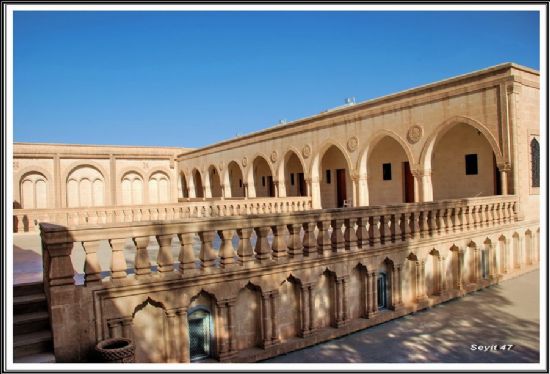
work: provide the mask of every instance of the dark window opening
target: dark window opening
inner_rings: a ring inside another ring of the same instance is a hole
[[[382,165],[383,169],[383,180],[392,180],[392,176],[391,163],[385,163]]]
[[[290,182],[291,186],[294,186],[295,182],[294,174],[292,172],[290,175]]]
[[[540,187],[540,145],[537,139],[533,138],[530,143],[531,151],[531,187]]]
[[[329,169],[330,170],[326,170],[326,182],[327,184],[331,184],[331,170]]]
[[[242,187],[242,179],[239,179],[239,187]]]
[[[262,186],[265,187],[265,176],[262,176]]]
[[[467,154],[466,156],[465,154],[466,175],[477,175],[478,173],[478,159],[477,154]]]
[[[384,273],[379,273],[379,275],[377,281],[377,296],[378,300],[377,301],[378,307],[379,309],[383,309],[387,307],[387,287],[386,274]]]

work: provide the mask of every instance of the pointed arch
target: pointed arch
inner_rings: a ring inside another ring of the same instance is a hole
[[[475,128],[483,135],[491,147],[496,158],[497,164],[501,164],[504,162],[501,150],[497,141],[489,129],[478,121],[469,117],[463,116],[455,116],[448,119],[439,125],[435,127],[435,131],[429,135],[423,145],[418,164],[425,170],[432,170],[431,157],[433,152],[434,146],[438,139],[439,139],[453,127],[460,124],[465,124]]]

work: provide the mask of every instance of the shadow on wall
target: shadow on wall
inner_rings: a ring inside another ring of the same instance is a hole
[[[433,308],[370,328],[324,344],[264,361],[269,363],[284,362],[371,363],[427,363],[431,362],[446,363],[539,363],[539,324],[516,316],[499,308],[513,305],[500,285],[467,296],[438,305]],[[515,345],[511,351],[487,351],[471,350],[472,344],[489,346],[511,344]],[[391,354],[387,353],[391,346]]]

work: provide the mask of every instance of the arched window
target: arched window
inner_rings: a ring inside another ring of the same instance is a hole
[[[47,180],[45,176],[37,172],[32,172],[24,175],[20,182],[21,200],[22,209],[39,209],[48,207],[47,184]]]
[[[531,157],[531,187],[540,187],[540,146],[538,140],[535,138],[533,138],[530,143]]]

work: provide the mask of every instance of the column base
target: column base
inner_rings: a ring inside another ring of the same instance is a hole
[[[349,324],[349,320],[342,320],[340,321],[336,321],[335,327],[338,328],[345,326]]]
[[[304,331],[301,331],[299,334],[300,337],[305,338],[310,336],[315,332],[312,330],[308,330]]]
[[[238,352],[236,351],[230,351],[228,352],[227,352],[219,354],[219,358],[218,358],[220,362],[229,362],[233,360],[237,355]]]

